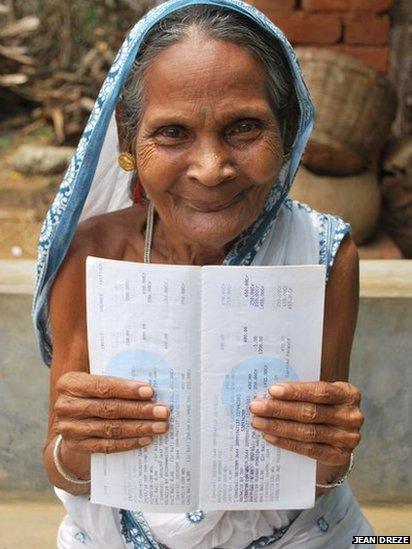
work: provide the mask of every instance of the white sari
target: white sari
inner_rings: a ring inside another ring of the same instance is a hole
[[[53,345],[48,312],[50,290],[57,272],[67,252],[79,220],[131,206],[128,175],[120,170],[116,161],[119,149],[114,113],[118,99],[143,40],[152,27],[172,12],[192,4],[201,3],[234,10],[253,20],[280,45],[287,60],[300,110],[300,121],[289,159],[283,166],[256,221],[237,239],[224,262],[229,265],[252,265],[323,264],[330,270],[340,243],[349,230],[347,225],[335,217],[316,213],[306,206],[291,202],[287,197],[312,127],[314,111],[295,53],[283,33],[255,8],[238,0],[171,0],[154,9],[138,22],[126,38],[103,85],[74,157],[44,223],[39,245],[38,274],[33,311],[36,333],[44,362],[49,365],[52,359]],[[370,527],[363,517],[347,485],[317,499],[314,509],[302,511],[211,511],[204,514],[200,511],[186,514],[142,513],[92,504],[87,497],[71,495],[61,490],[55,490],[68,512],[58,532],[58,548],[73,549],[87,547],[98,549],[158,549],[165,546],[171,549],[251,549],[264,546],[344,549],[351,546],[352,536],[371,533]]]
[[[239,549],[270,546],[312,549],[336,548],[343,549],[352,547],[352,535],[372,535],[372,529],[362,514],[347,485],[317,499],[314,509],[303,511],[279,511],[275,510],[251,511],[208,511],[203,516],[197,514],[145,513],[132,512],[130,519],[136,521],[134,525],[124,520],[124,511],[90,503],[87,497],[73,496],[61,490],[55,490],[68,511],[68,515],[59,528],[58,549],[70,549],[89,547],[102,549],[149,548],[166,546],[170,549]],[[281,208],[270,233],[254,258],[253,265],[288,265],[325,263],[330,270],[340,242],[348,231],[348,226],[333,217],[320,214],[301,204],[287,200]],[[195,520],[198,515],[202,520]]]

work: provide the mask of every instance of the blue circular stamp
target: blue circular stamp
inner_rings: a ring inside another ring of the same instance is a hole
[[[278,357],[262,356],[255,356],[246,359],[234,366],[230,372],[225,377],[222,389],[221,397],[223,405],[228,415],[234,419],[238,418],[247,411],[250,403],[254,398],[267,396],[268,387],[274,383],[282,381],[298,381],[299,377],[291,365]]]
[[[144,350],[132,349],[120,353],[114,356],[109,362],[106,367],[106,374],[113,376],[146,382],[152,386],[156,393],[156,400],[161,401],[167,405],[176,407],[179,401],[180,385],[180,381],[179,377],[167,361],[161,356],[155,353]]]

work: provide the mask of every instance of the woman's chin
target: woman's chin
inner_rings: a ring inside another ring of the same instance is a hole
[[[185,234],[188,240],[198,244],[214,246],[224,246],[233,240],[254,221],[251,215],[244,206],[238,204],[233,207],[222,210],[208,212],[196,210],[186,210],[184,215],[180,216],[179,228],[181,234]]]

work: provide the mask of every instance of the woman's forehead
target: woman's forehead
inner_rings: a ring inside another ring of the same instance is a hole
[[[248,99],[255,102],[261,97],[265,97],[265,75],[261,63],[242,47],[231,42],[208,39],[201,41],[196,38],[189,37],[171,46],[158,55],[145,72],[144,79],[145,96],[147,105],[164,101],[167,96],[168,101],[181,102],[206,101],[212,98],[224,101],[225,97],[235,96],[244,102]]]

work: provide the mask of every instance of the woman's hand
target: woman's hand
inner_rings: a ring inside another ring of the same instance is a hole
[[[147,383],[106,376],[102,376],[73,371],[62,375],[56,383],[57,397],[54,408],[55,423],[54,431],[62,435],[65,449],[79,454],[112,453],[141,448],[151,443],[153,436],[165,434],[168,430],[169,408],[150,399],[154,396],[154,391]]]
[[[314,458],[321,464],[334,467],[341,467],[348,464],[351,453],[360,441],[360,431],[364,418],[359,407],[361,396],[359,390],[348,382],[332,382],[321,381],[317,382],[281,383],[272,385],[269,389],[270,398],[254,400],[249,406],[253,415],[252,426],[261,431],[265,440],[281,448]]]

